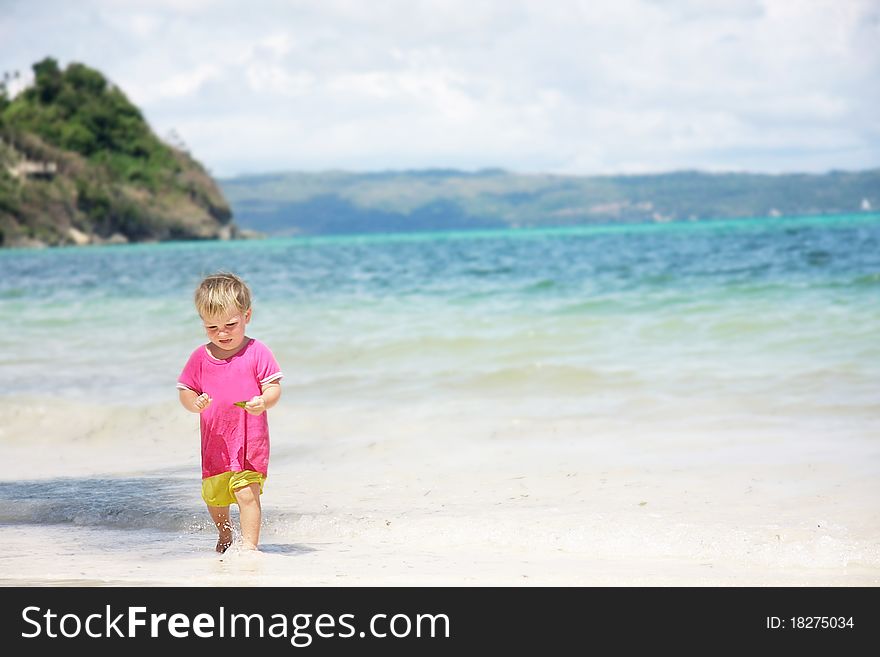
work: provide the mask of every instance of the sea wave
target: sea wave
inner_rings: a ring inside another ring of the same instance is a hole
[[[166,531],[189,531],[206,528],[205,511],[198,504],[198,486],[183,478],[153,477],[62,477],[44,480],[0,482],[0,524],[63,524],[128,529],[148,528]],[[181,503],[191,497],[191,504]]]
[[[595,392],[603,393],[613,389],[624,389],[630,392],[636,392],[643,383],[635,372],[622,371],[607,371],[581,366],[535,362],[529,364],[492,368],[476,372],[458,373],[451,375],[448,384],[454,388],[475,392],[493,393],[498,392],[514,393],[531,391],[549,394],[587,394]]]

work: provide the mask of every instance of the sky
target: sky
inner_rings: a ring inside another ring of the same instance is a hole
[[[63,66],[76,61],[98,69],[137,105],[159,137],[170,140],[176,135],[213,175],[222,177],[282,171],[504,168],[513,172],[594,175],[692,170],[779,173],[869,169],[880,165],[880,0],[150,0],[0,0],[0,72],[20,72],[12,92],[32,80],[31,65],[49,55]]]

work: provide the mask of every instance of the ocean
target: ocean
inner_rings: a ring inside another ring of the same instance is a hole
[[[8,546],[0,555],[0,582],[7,584],[259,585],[264,584],[786,584],[877,585],[880,574],[880,214],[860,214],[518,230],[316,237],[0,251],[0,444],[12,462],[0,475],[0,521]],[[235,271],[251,285],[255,310],[247,333],[269,344],[285,373],[282,400],[269,413],[273,452],[265,492],[262,554],[213,553],[214,531],[199,496],[198,420],[179,406],[174,383],[189,353],[205,339],[191,296],[202,275],[221,270]]]

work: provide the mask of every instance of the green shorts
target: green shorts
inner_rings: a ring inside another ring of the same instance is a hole
[[[221,507],[236,503],[234,491],[254,483],[260,483],[260,494],[262,494],[266,476],[260,473],[248,470],[237,472],[226,472],[206,478],[202,480],[202,499],[210,506]]]

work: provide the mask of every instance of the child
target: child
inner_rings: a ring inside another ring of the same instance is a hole
[[[217,273],[204,279],[195,291],[195,306],[203,322],[209,342],[197,348],[191,355],[178,380],[180,403],[189,411],[200,414],[202,480],[202,496],[219,533],[216,550],[223,554],[232,543],[232,529],[229,518],[229,505],[236,502],[239,506],[242,541],[244,548],[257,549],[261,522],[260,497],[267,474],[269,451],[269,438],[266,411],[277,403],[281,393],[280,379],[283,375],[271,351],[261,342],[245,335],[245,328],[252,316],[250,289],[240,278],[231,273]]]

